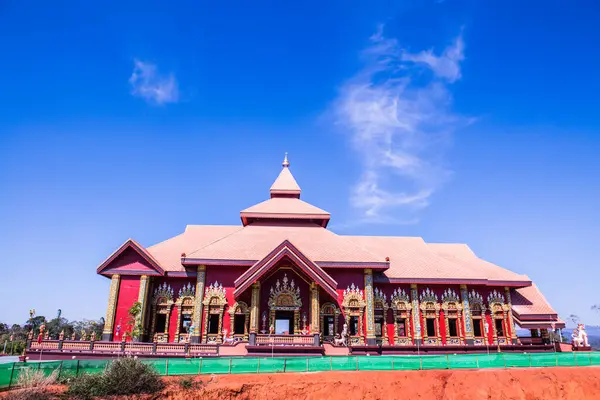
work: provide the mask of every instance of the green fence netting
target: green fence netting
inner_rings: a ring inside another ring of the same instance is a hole
[[[456,369],[508,368],[567,366],[600,366],[600,352],[574,352],[572,353],[526,353],[512,354],[508,353],[428,355],[420,356],[352,356],[314,357],[214,358],[196,358],[188,359],[178,358],[142,360],[146,364],[150,365],[161,375],[235,374],[300,372],[337,371],[363,371]],[[54,373],[60,378],[69,378],[85,373],[100,373],[106,369],[111,360],[73,360],[42,362],[21,362],[0,364],[0,389],[18,385],[19,378],[26,369],[32,369],[40,371],[47,376]]]

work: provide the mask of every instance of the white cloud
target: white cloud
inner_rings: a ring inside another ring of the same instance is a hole
[[[132,95],[142,98],[150,104],[160,105],[168,103],[176,103],[179,99],[179,94],[177,81],[173,74],[165,75],[159,74],[157,67],[154,63],[141,61],[136,59],[134,62],[134,68],[129,80]]]
[[[452,97],[447,87],[461,77],[460,63],[464,58],[464,45],[461,34],[438,56],[431,50],[413,54],[400,47],[396,40],[385,38],[382,25],[370,39],[370,45],[364,52],[365,68],[343,85],[335,105],[337,120],[361,157],[363,172],[359,182],[355,185],[351,199],[352,205],[363,211],[361,222],[415,222],[415,212],[428,206],[431,197],[450,172],[443,167],[440,159],[449,136],[458,124],[466,120],[450,111]]]

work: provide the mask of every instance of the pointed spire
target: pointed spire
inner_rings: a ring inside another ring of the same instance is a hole
[[[291,173],[289,167],[288,154],[286,151],[282,165],[283,169],[281,171],[279,175],[273,184],[270,189],[271,197],[292,197],[299,198],[300,196],[301,190],[299,186]]]
[[[290,164],[288,160],[288,154],[289,153],[285,152],[284,160],[282,164],[283,167],[285,168],[289,167]]]

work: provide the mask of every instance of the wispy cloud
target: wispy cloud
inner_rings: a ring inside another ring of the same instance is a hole
[[[363,168],[362,176],[353,189],[351,200],[352,205],[363,211],[362,222],[415,222],[416,211],[429,205],[431,197],[450,172],[442,166],[441,156],[449,135],[464,119],[450,111],[452,99],[448,86],[461,78],[460,62],[464,59],[464,45],[461,33],[439,56],[432,49],[413,54],[401,47],[395,39],[385,38],[382,25],[370,39],[370,45],[364,52],[365,68],[343,85],[335,105],[337,120],[360,155]]]
[[[177,80],[173,74],[163,75],[159,74],[157,66],[152,63],[135,59],[134,66],[132,74],[129,79],[132,95],[142,98],[148,103],[156,105],[160,105],[168,103],[176,103],[179,99],[179,93]]]

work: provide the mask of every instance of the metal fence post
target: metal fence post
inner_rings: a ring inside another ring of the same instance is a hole
[[[392,357],[391,362],[392,366],[392,370],[395,370],[394,361],[394,357]]]
[[[169,359],[167,359],[165,360],[166,366],[166,370],[165,375],[168,376],[168,363]]]
[[[447,364],[447,369],[450,369],[449,356],[450,355],[446,354]]]
[[[255,372],[259,373],[260,371],[260,358],[258,358],[257,369],[257,371]]]
[[[59,380],[62,372],[62,368],[63,364],[64,361],[61,361],[59,367],[59,372],[57,378],[57,380]]]
[[[355,359],[356,367],[356,371],[360,370],[359,369],[358,355],[357,357],[356,355]]]
[[[12,368],[11,370],[11,374],[9,382],[9,384],[8,388],[10,389],[10,386],[11,388],[14,373],[15,365],[17,363],[13,362]]]
[[[332,356],[330,356],[330,371],[333,371],[332,364]]]
[[[503,353],[501,353],[503,359],[504,365],[505,370],[507,367],[506,368],[506,363],[505,354]]]
[[[75,376],[78,376],[79,368],[80,360],[77,360],[76,367],[76,372]]]
[[[422,356],[419,356],[419,362],[420,360],[419,366],[419,370],[422,370],[422,363],[423,359],[422,361]]]
[[[479,365],[478,356],[479,355],[475,354],[476,362],[476,368],[479,368]]]
[[[531,369],[532,365],[532,355],[530,354],[528,354],[529,358],[529,366]]]
[[[202,374],[201,373],[203,362],[203,358],[200,358],[198,373],[198,374]]]
[[[229,367],[229,374],[231,374],[232,370],[232,358],[230,358]]]
[[[284,361],[283,372],[286,372],[287,362],[287,358],[284,358]]]

